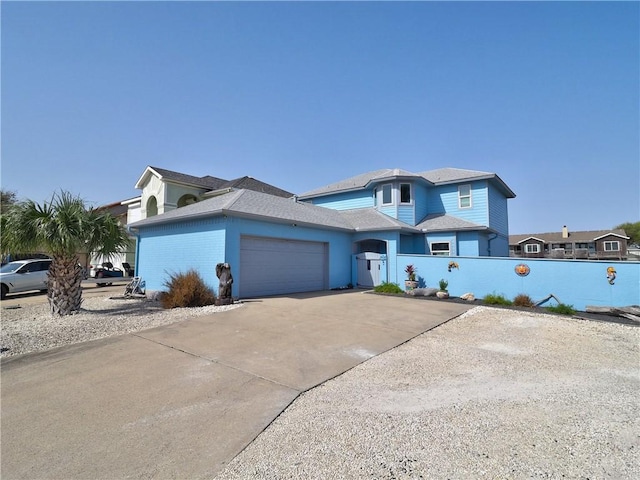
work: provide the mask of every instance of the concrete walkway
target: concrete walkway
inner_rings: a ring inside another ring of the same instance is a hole
[[[249,301],[239,309],[140,332],[7,359],[1,364],[1,478],[16,479],[212,478],[284,410],[301,393],[468,310],[470,306],[444,301],[423,301],[350,291],[277,297]]]

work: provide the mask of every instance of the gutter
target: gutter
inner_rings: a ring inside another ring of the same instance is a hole
[[[488,242],[487,251],[489,258],[491,255],[491,242],[497,238],[498,238],[499,235],[496,233],[492,234],[495,236],[488,238]]]

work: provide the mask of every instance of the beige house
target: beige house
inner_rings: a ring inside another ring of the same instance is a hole
[[[100,207],[109,211],[120,220],[121,225],[126,225],[196,203],[208,198],[242,189],[256,191],[284,198],[290,198],[294,194],[248,176],[227,180],[211,176],[198,177],[152,166],[147,166],[134,187],[142,191],[140,196]],[[131,235],[131,244],[127,251],[120,252],[108,258],[97,256],[87,257],[87,255],[81,256],[81,263],[89,269],[93,266],[100,265],[105,262],[111,262],[114,267],[126,271],[126,264],[133,268],[135,264],[135,254],[136,248],[135,237]]]

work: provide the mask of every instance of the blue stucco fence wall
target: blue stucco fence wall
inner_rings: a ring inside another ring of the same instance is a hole
[[[477,299],[489,294],[499,294],[511,300],[520,293],[529,295],[533,301],[537,302],[552,294],[565,304],[572,305],[575,309],[584,311],[587,305],[594,306],[627,306],[640,304],[640,263],[615,261],[609,262],[593,261],[481,257],[442,257],[426,255],[397,255],[396,274],[398,279],[406,279],[404,271],[407,264],[413,264],[417,269],[418,278],[423,281],[421,286],[437,288],[440,278],[449,281],[448,290],[451,296],[459,296],[471,291]],[[520,264],[526,264],[531,272],[526,276],[516,275],[515,267]],[[614,267],[616,274],[614,284],[610,284],[607,278],[607,267]],[[452,260],[460,266],[448,272],[448,266]],[[556,303],[553,299],[542,306],[552,305]],[[400,285],[404,288],[403,280]]]

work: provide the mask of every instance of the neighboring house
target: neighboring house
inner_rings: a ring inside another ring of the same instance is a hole
[[[240,189],[246,189],[286,198],[293,196],[293,194],[266,183],[247,176],[231,180],[226,180],[211,176],[197,177],[155,167],[148,166],[136,183],[135,188],[143,191],[140,200],[140,218],[145,218],[160,214],[201,201],[208,198]]]
[[[119,252],[108,257],[104,257],[100,255],[93,254],[89,256],[86,254],[79,255],[80,263],[86,268],[87,273],[106,262],[110,262],[116,268],[124,271],[126,277],[126,265],[133,267],[135,264],[135,252],[136,246],[135,241],[135,237],[131,236],[131,245],[124,251]],[[129,213],[129,205],[136,202],[137,199],[131,199],[120,202],[117,202],[99,207],[96,209],[107,211],[117,218],[121,225],[126,226],[131,220]],[[140,219],[134,217],[135,220]]]
[[[285,198],[292,197],[292,193],[286,191],[248,176],[241,177],[233,180],[227,180],[210,176],[198,177],[148,165],[134,187],[143,191],[141,196],[100,207],[109,211],[118,218],[123,225],[128,225],[145,218],[161,214],[196,203],[208,198],[240,189],[247,189]],[[88,269],[100,265],[104,262],[110,262],[117,268],[124,270],[123,264],[135,265],[136,238],[132,236],[132,245],[126,252],[121,252],[108,258],[97,256],[87,259],[83,262]]]
[[[402,253],[441,255],[508,256],[508,217],[507,200],[516,196],[496,174],[450,168],[417,173],[396,169],[379,170],[356,176],[294,197],[255,188],[263,183],[239,184],[223,184],[213,177],[191,177],[148,167],[136,186],[143,189],[140,220],[128,226],[138,239],[137,268],[149,288],[161,290],[169,273],[197,269],[209,284],[216,286],[215,265],[221,262],[230,263],[234,279],[233,296],[247,297],[344,287],[351,283],[370,287],[385,279],[395,282],[396,255]],[[203,190],[196,193],[187,192],[186,187]]]
[[[570,232],[565,225],[561,232],[509,235],[509,251],[511,257],[536,258],[618,260],[626,260],[628,256],[627,245],[629,238],[623,229],[591,231],[582,231]]]

